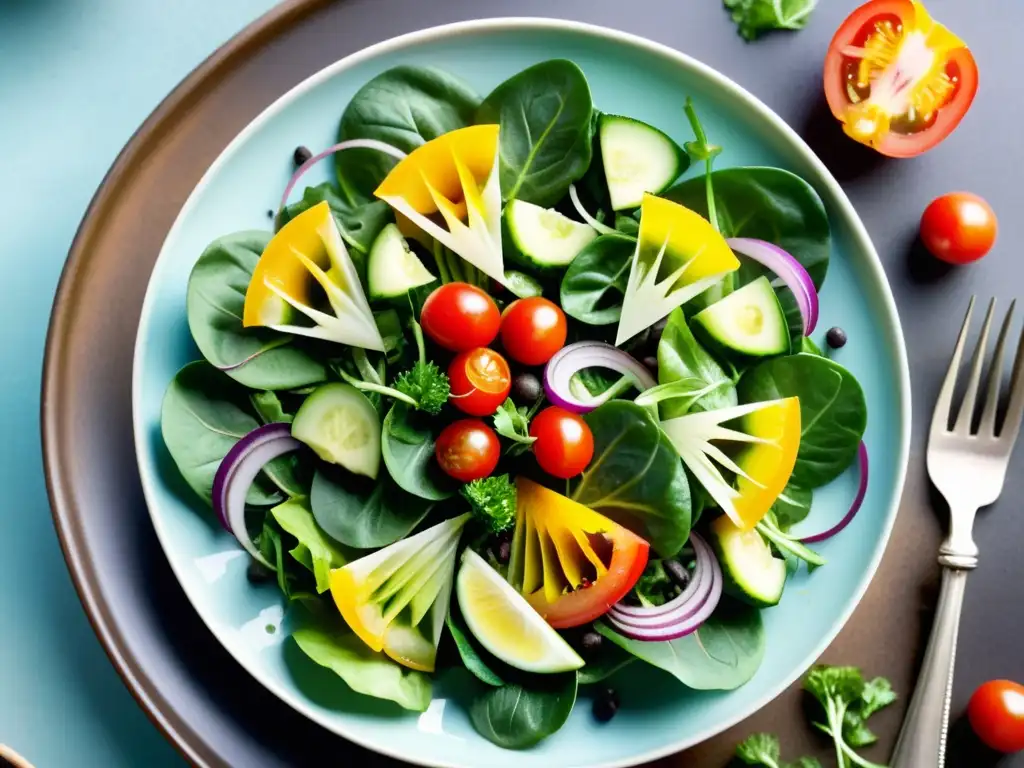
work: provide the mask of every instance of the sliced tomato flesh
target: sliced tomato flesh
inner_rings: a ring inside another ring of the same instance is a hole
[[[522,477],[517,479],[517,521],[512,548],[509,577],[531,605],[553,627],[559,629],[583,625],[605,614],[628,593],[643,573],[648,560],[649,544],[640,537],[600,514],[556,492]]]
[[[935,146],[953,131],[969,108],[977,89],[978,81],[977,69],[972,55],[961,39],[930,17],[923,5],[915,0],[872,0],[850,14],[834,37],[826,57],[824,73],[826,97],[834,116],[842,122],[844,131],[854,139],[892,157],[912,157]]]

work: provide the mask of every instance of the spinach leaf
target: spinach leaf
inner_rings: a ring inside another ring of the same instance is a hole
[[[249,398],[254,409],[264,424],[277,423],[291,423],[293,419],[293,414],[286,411],[279,397],[275,392],[268,390],[250,393]]]
[[[322,594],[330,588],[329,578],[331,569],[343,567],[351,558],[334,542],[325,533],[315,522],[308,501],[304,499],[292,499],[271,509],[271,513],[282,529],[297,540],[301,555],[296,555],[295,549],[291,550],[293,557],[311,570],[315,577],[317,592]]]
[[[595,238],[572,260],[561,282],[560,295],[562,309],[573,318],[589,325],[608,325],[618,322],[628,281],[631,264],[636,247],[636,240],[625,235],[607,234]]]
[[[273,390],[295,388],[326,380],[325,366],[291,343],[293,337],[263,328],[243,328],[242,320],[245,295],[256,264],[271,235],[260,230],[236,233],[217,239],[206,248],[193,268],[188,283],[186,306],[190,331],[203,356],[212,364],[249,388]]]
[[[712,356],[697,341],[687,323],[682,310],[676,308],[670,315],[658,346],[658,377],[660,385],[691,378],[704,387],[714,388],[693,403],[687,398],[664,400],[659,407],[661,418],[667,419],[683,415],[690,411],[708,411],[735,406],[737,402],[736,390],[732,379]]]
[[[388,70],[375,77],[359,89],[345,109],[339,128],[339,141],[361,138],[380,140],[408,153],[442,134],[471,125],[480,98],[462,81],[437,68],[402,65]],[[378,151],[366,149],[352,149],[335,154],[336,171],[340,182],[342,198],[351,204],[373,200],[374,191],[395,164],[395,159]]]
[[[646,539],[663,558],[673,556],[683,547],[690,534],[691,514],[689,485],[679,456],[653,416],[645,409],[628,401],[613,400],[584,415],[594,437],[594,457],[572,494],[572,498],[634,531]]]
[[[456,483],[441,470],[435,459],[435,437],[427,420],[422,415],[402,402],[396,402],[391,408],[384,420],[382,432],[382,456],[391,478],[405,491],[422,499],[436,501],[448,498],[455,493]]]
[[[432,507],[432,502],[417,497],[405,492],[388,476],[374,480],[322,467],[315,473],[310,496],[311,508],[317,524],[330,536],[342,544],[359,549],[370,549],[384,547],[408,535],[423,519]]]
[[[208,504],[212,504],[212,490],[214,477],[220,464],[230,449],[246,434],[260,425],[245,409],[246,402],[245,393],[239,385],[205,361],[197,361],[183,366],[169,385],[162,402],[161,427],[163,438],[170,454],[186,482]],[[273,489],[268,489],[266,483],[255,482],[246,497],[247,504],[267,506],[280,502],[282,496]]]
[[[829,223],[823,203],[815,190],[803,179],[785,170],[767,167],[735,167],[713,171],[712,178],[718,224],[723,237],[744,237],[760,239],[774,243],[790,253],[807,269],[816,287],[820,288],[827,271],[831,239]],[[682,182],[661,195],[707,216],[705,178],[697,177]],[[747,283],[764,273],[763,268],[749,260],[743,260],[740,271],[740,286]]]
[[[348,247],[349,254],[365,286],[366,259],[373,242],[385,226],[393,220],[391,208],[385,201],[379,200],[352,204],[342,197],[332,183],[326,182],[314,187],[306,187],[302,199],[285,207],[279,216],[278,225],[282,226],[293,218],[323,201],[327,202],[342,238]]]
[[[765,650],[765,635],[761,615],[758,609],[724,597],[713,615],[694,633],[672,641],[648,642],[630,640],[601,622],[595,623],[595,629],[607,639],[644,661],[668,672],[690,688],[701,690],[734,690],[749,681],[757,671],[763,659]]]
[[[453,600],[447,617],[446,623],[463,663],[469,672],[482,682],[488,685],[498,687],[502,686],[506,683],[493,668],[498,666],[488,652],[482,648],[468,629],[458,608],[457,601]]]
[[[819,0],[724,0],[724,4],[737,26],[739,34],[747,40],[755,40],[763,31],[779,29],[799,30],[804,28]]]
[[[333,671],[355,692],[395,702],[404,708],[415,711],[426,711],[432,696],[432,684],[430,675],[403,667],[382,653],[373,651],[347,627],[328,628],[310,625],[293,631],[292,637],[300,649],[317,664]]]
[[[813,490],[789,483],[780,494],[772,508],[779,527],[782,531],[786,531],[793,526],[803,521],[810,512],[813,499]]]
[[[576,671],[556,674],[524,676],[521,682],[488,689],[477,697],[469,707],[470,720],[477,732],[493,743],[505,749],[524,749],[534,745],[555,732],[566,722],[575,703],[578,685]]]
[[[499,170],[503,200],[519,199],[549,208],[565,196],[571,183],[582,177],[591,164],[593,129],[592,123],[593,107],[590,89],[585,76],[577,65],[567,60],[556,59],[536,64],[506,80],[487,96],[476,112],[476,124],[498,123],[500,127]]]
[[[740,400],[745,403],[764,401],[794,396],[799,397],[801,413],[801,440],[796,462],[790,482],[811,490],[831,482],[853,463],[866,426],[867,410],[863,390],[853,374],[832,360],[807,353],[800,354],[768,360],[745,372],[738,386]]]
[[[636,657],[611,642],[603,642],[597,651],[582,652],[586,662],[585,666],[577,671],[579,685],[595,684],[604,680],[636,660]]]

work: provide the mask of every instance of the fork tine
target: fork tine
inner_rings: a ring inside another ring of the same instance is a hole
[[[955,349],[935,406],[931,426],[931,433],[947,432],[949,418],[952,411],[952,401],[955,385],[970,324],[975,299],[973,295],[970,300],[964,321],[956,343]]]
[[[999,334],[993,359],[991,363],[983,413],[979,428],[979,434],[995,436],[995,431],[1004,359],[1005,342],[1008,336],[1015,308],[1016,300],[1012,300]]]
[[[980,336],[973,355],[967,388],[954,425],[953,432],[965,436],[970,433],[975,410],[976,401],[983,367],[988,340],[988,336],[995,307],[995,298],[991,298]]]
[[[1011,383],[1011,396],[1007,411],[999,437],[1000,441],[1008,443],[1008,448],[1012,448],[1020,430],[1022,415],[1024,415],[1024,328],[1022,331],[1014,362]]]

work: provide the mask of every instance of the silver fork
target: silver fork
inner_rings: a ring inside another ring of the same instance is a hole
[[[1016,302],[1010,306],[1000,332],[989,373],[981,418],[976,430],[973,425],[987,342],[996,300],[990,302],[979,341],[973,355],[967,389],[951,430],[948,425],[953,412],[953,395],[971,321],[974,300],[972,296],[933,415],[927,450],[927,468],[932,481],[950,506],[950,532],[939,551],[938,563],[943,567],[941,587],[935,618],[920,675],[891,760],[891,768],[944,768],[945,752],[958,629],[968,572],[978,565],[978,549],[971,534],[977,509],[993,503],[1001,493],[1010,456],[1019,433],[1024,406],[1024,336],[1022,332],[1013,366],[1010,400],[1001,429],[996,425],[1005,346]]]

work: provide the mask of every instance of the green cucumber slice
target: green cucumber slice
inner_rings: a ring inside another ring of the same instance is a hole
[[[504,214],[504,221],[507,241],[510,245],[509,257],[525,266],[545,270],[565,268],[585,246],[598,236],[598,232],[587,224],[575,221],[556,211],[518,200],[512,200],[507,204]]]
[[[528,298],[542,295],[543,291],[543,287],[539,281],[527,274],[513,270],[506,270],[505,275],[505,287],[514,295],[518,298]]]
[[[342,466],[351,472],[376,479],[381,458],[381,423],[377,411],[361,391],[347,384],[333,383],[316,388],[302,403],[292,422],[292,436],[304,443],[325,461]]]
[[[408,291],[432,282],[435,278],[424,266],[418,257],[411,251],[396,224],[390,223],[383,228],[371,246],[367,266],[367,278],[369,298],[371,301],[403,297]]]
[[[643,122],[626,117],[603,114],[599,118],[598,129],[602,160],[613,210],[619,211],[639,207],[645,193],[657,194],[668,188],[689,165],[689,159],[684,150],[662,131]]]
[[[721,565],[725,579],[725,592],[759,608],[775,606],[781,600],[787,576],[785,561],[774,557],[770,547],[756,530],[745,531],[737,527],[727,517],[722,516],[711,525],[711,543]]]
[[[720,347],[753,357],[764,357],[790,353],[790,336],[785,316],[778,298],[767,277],[762,276],[711,305],[693,317],[694,327]]]

